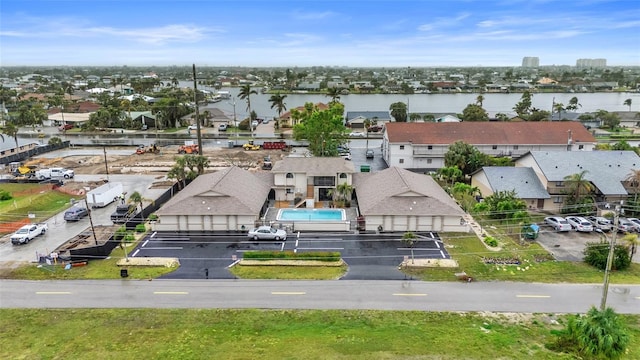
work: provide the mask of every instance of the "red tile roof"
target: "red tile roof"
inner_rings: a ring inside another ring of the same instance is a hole
[[[449,123],[404,123],[392,122],[386,124],[386,130],[390,143],[439,144],[450,144],[457,141],[463,141],[469,144],[493,144],[497,145],[504,144],[567,144],[570,130],[573,142],[597,142],[594,137],[581,123],[575,122],[471,122]]]

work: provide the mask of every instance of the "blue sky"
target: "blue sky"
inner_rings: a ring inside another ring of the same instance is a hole
[[[460,0],[438,1],[383,1],[379,0],[355,1],[281,1],[277,0],[259,1],[203,0],[199,1],[135,0],[36,1],[24,0],[3,0],[0,4],[0,64],[4,66],[31,65],[183,65],[195,63],[201,66],[396,66],[428,67],[437,66],[520,66],[523,56],[538,56],[542,65],[575,65],[577,58],[606,58],[608,65],[640,65],[640,1],[573,0],[514,0],[492,1]]]

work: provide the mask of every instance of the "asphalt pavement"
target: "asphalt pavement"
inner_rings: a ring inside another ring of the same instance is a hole
[[[134,249],[130,253],[132,257],[177,257],[181,261],[179,269],[162,277],[166,279],[231,279],[236,278],[229,272],[229,266],[242,257],[245,251],[258,250],[309,252],[314,251],[339,251],[349,270],[343,279],[348,280],[402,280],[407,278],[398,268],[402,261],[411,255],[411,250],[401,243],[402,234],[376,234],[358,235],[350,233],[337,234],[325,233],[301,233],[299,237],[291,233],[286,241],[254,241],[249,239],[243,233],[197,233],[160,232],[150,234]],[[437,234],[419,234],[420,239],[413,248],[415,259],[435,259],[450,258]]]

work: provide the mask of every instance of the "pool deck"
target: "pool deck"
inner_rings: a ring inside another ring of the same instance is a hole
[[[270,206],[265,214],[264,219],[264,223],[268,224],[272,224],[278,222],[277,217],[279,210],[284,207]],[[345,210],[346,221],[350,221],[352,224],[351,228],[355,229],[357,221],[358,214],[357,207],[353,206],[348,208],[330,208],[333,209],[340,209]],[[320,203],[321,206],[315,208],[325,208],[329,209],[329,207],[324,207],[322,203]],[[297,221],[280,221],[283,223],[288,223],[295,222]],[[334,222],[344,223],[344,221],[333,221]],[[352,202],[352,205],[355,205],[355,202]],[[333,222],[331,221],[327,221],[327,223]],[[306,209],[301,207],[300,209]],[[275,204],[269,204],[272,205],[277,205]],[[286,208],[291,208],[287,206]]]

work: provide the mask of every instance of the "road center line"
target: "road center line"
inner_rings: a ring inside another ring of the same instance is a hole
[[[181,292],[177,291],[171,292],[173,291],[158,291],[154,292],[154,295],[185,295],[190,294],[187,292]]]
[[[306,292],[271,292],[272,295],[306,295]]]
[[[516,295],[517,298],[549,298],[552,296],[544,295]]]
[[[403,296],[412,297],[419,296],[417,297],[423,296],[427,296],[427,294],[415,293],[394,293],[393,296]]]
[[[38,295],[68,295],[72,293],[70,292],[52,291],[51,292],[43,291],[39,291],[35,293]]]

